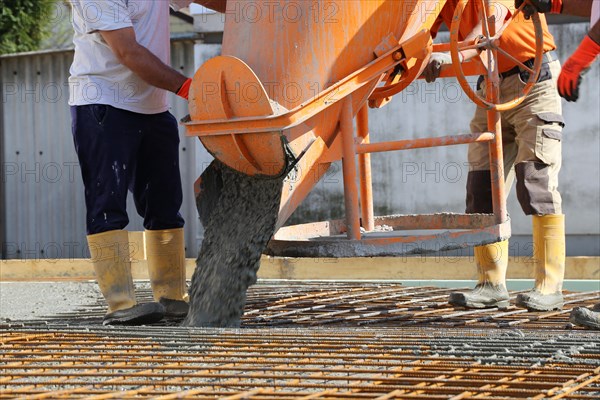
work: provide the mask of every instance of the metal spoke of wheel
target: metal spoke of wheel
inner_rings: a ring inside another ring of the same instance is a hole
[[[532,74],[535,74],[535,71],[531,68],[527,66],[523,63],[507,52],[501,48],[497,46],[496,50],[515,63],[520,67],[525,70]]]
[[[501,28],[497,31],[493,39],[493,40],[497,40],[503,33],[506,28],[511,24],[517,14],[515,13],[512,18],[511,18],[503,24]]]
[[[484,49],[490,44],[480,42],[480,43],[468,45],[460,46],[459,49],[460,51],[473,50],[481,50],[482,48]]]
[[[487,8],[485,2],[485,0],[481,0],[482,4],[483,16],[483,27],[485,36],[488,41],[491,41],[490,32],[488,21]]]

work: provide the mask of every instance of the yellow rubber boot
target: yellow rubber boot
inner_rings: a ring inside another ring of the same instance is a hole
[[[509,304],[509,296],[506,287],[506,274],[508,263],[508,241],[505,240],[497,243],[475,247],[474,252],[479,278],[478,283],[474,289],[468,292],[455,292],[450,294],[449,303],[456,306],[471,308],[489,308],[496,307],[502,309],[508,308]]]
[[[566,248],[565,241],[565,228],[564,215],[546,215],[542,216],[533,216],[534,267],[535,281],[535,288],[528,293],[520,294],[517,298],[517,305],[532,311],[546,311],[562,309],[564,303],[562,293],[562,287],[565,271]]]
[[[129,257],[129,246],[128,233],[120,229],[87,236],[88,243],[97,281],[101,291],[108,304],[108,311],[104,318],[104,324],[110,324],[137,325],[159,321],[164,316],[164,307],[156,303],[151,303],[138,305],[136,301]]]
[[[145,231],[146,255],[148,268],[154,299],[162,304],[166,310],[165,315],[169,317],[186,317],[189,308],[186,281],[184,235],[183,227],[178,229],[150,230]]]

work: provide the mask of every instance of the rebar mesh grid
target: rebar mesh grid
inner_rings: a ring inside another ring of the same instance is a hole
[[[50,328],[3,327],[0,337],[0,399],[21,397],[35,399],[53,398],[128,399],[148,398],[161,399],[296,399],[396,399],[400,398],[453,399],[547,398],[600,399],[600,345],[597,334],[575,331],[560,334],[537,331],[524,333],[507,330],[492,330],[412,328],[394,329],[279,329],[201,330],[170,327],[134,328],[74,328],[57,331]]]
[[[201,330],[176,327],[180,321],[168,321],[154,327],[112,328],[99,326],[106,309],[102,298],[72,313],[36,320],[0,324],[0,398],[113,398],[204,399],[225,398],[269,399],[314,398],[324,399],[455,398],[551,398],[600,399],[600,333],[575,329],[567,323],[570,309],[575,306],[589,306],[600,300],[600,292],[568,293],[564,310],[545,313],[530,313],[519,308],[478,310],[455,309],[447,304],[448,294],[455,290],[430,287],[408,287],[393,283],[355,282],[264,282],[250,288],[242,330]],[[139,301],[151,301],[151,292],[146,288],[138,288]]]
[[[600,292],[587,292],[565,293],[565,307],[560,311],[534,313],[513,306],[518,292],[511,292],[511,307],[506,310],[490,309],[470,310],[455,308],[447,303],[449,294],[460,289],[428,287],[411,287],[393,283],[353,282],[297,282],[266,282],[250,287],[242,325],[247,328],[276,327],[290,328],[305,327],[408,327],[412,326],[509,328],[528,329],[579,329],[569,324],[569,315],[572,308],[579,306],[591,306],[600,301]],[[47,318],[52,324],[81,325],[99,325],[106,310],[106,305],[101,297],[95,303],[70,313]],[[149,289],[140,289],[138,293],[139,302],[152,301],[152,295]],[[163,325],[177,325],[180,321],[163,321]]]

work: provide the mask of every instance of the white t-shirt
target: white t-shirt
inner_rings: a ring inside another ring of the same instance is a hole
[[[153,114],[165,112],[168,108],[166,91],[150,85],[145,82],[119,61],[98,31],[107,31],[133,27],[138,43],[145,47],[166,64],[170,66],[170,47],[169,0],[70,0],[73,11],[73,18],[75,54],[70,70],[69,84],[70,88],[69,105],[105,104],[129,111],[145,114]]]
[[[600,0],[594,0],[592,4],[591,21],[590,19],[591,25],[592,28],[599,19],[600,21]]]

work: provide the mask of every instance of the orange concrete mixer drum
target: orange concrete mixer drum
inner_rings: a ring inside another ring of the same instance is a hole
[[[240,125],[224,124],[217,134],[199,135],[204,146],[218,159],[227,165],[245,174],[275,176],[285,173],[289,163],[303,156],[315,142],[317,138],[321,138],[321,154],[333,145],[338,128],[341,105],[339,92],[327,93],[328,98],[320,102],[321,112],[302,106],[353,73],[375,60],[377,48],[391,38],[394,45],[416,37],[421,37],[421,60],[429,56],[429,35],[418,36],[431,27],[445,1],[435,0],[412,0],[262,1],[228,0],[222,55],[205,63],[196,73],[190,93],[190,115],[193,121],[239,121]],[[378,74],[370,81],[361,83],[352,94],[353,116],[358,113],[384,75]],[[286,128],[265,132],[259,128],[278,117]],[[319,159],[319,155],[314,153],[312,163]],[[252,117],[260,117],[255,125],[252,121]]]

